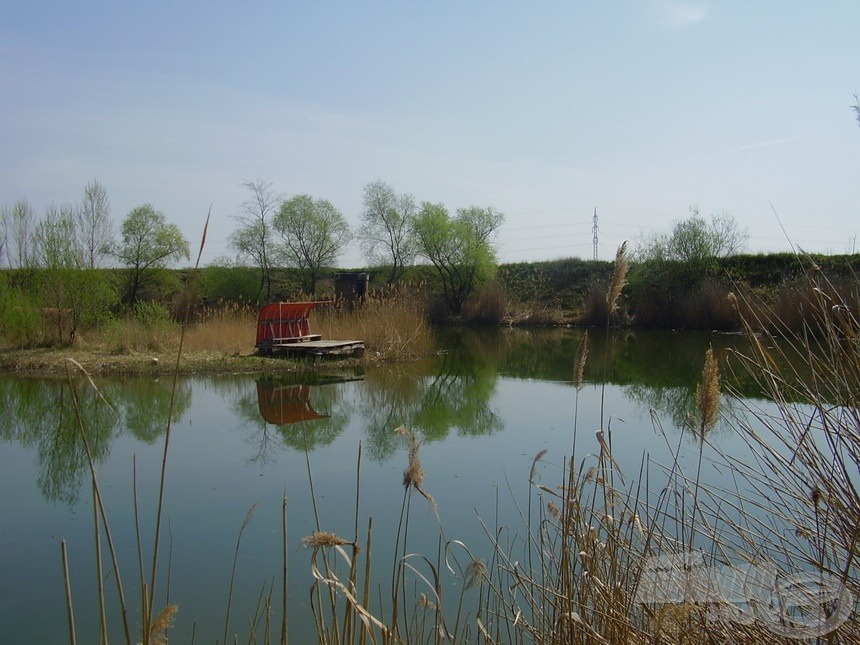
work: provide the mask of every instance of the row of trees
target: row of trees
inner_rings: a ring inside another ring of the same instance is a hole
[[[357,237],[369,265],[384,272],[389,285],[399,281],[408,267],[422,260],[432,267],[437,277],[437,285],[450,311],[457,313],[479,286],[492,278],[498,265],[492,239],[505,218],[493,208],[469,207],[450,213],[442,203],[417,202],[411,194],[400,194],[380,179],[365,185],[360,225],[353,234],[345,218],[330,202],[302,194],[287,199],[273,191],[271,182],[261,179],[243,183],[250,196],[241,206],[230,242],[241,263],[259,268],[258,298],[273,298],[273,267],[293,267],[302,292],[314,294],[322,272],[334,265],[347,242]],[[19,269],[41,267],[45,306],[67,309],[71,291],[80,290],[82,280],[98,281],[80,272],[75,286],[68,271],[96,270],[110,263],[125,267],[123,302],[134,303],[159,269],[189,256],[189,245],[177,227],[147,204],[134,208],[122,222],[119,238],[115,239],[107,194],[97,180],[87,185],[80,204],[50,205],[40,219],[24,199],[0,210],[0,262]],[[714,215],[708,221],[694,207],[687,219],[676,222],[671,232],[640,240],[638,248],[645,283],[659,284],[666,273],[680,273],[691,287],[712,269],[715,259],[742,251],[748,236],[728,214]]]
[[[167,222],[165,216],[146,203],[132,210],[122,222],[119,240],[115,239],[113,224],[110,215],[110,204],[104,187],[95,179],[85,187],[83,200],[78,204],[49,205],[42,218],[37,218],[35,212],[26,200],[18,200],[11,208],[4,206],[0,210],[0,262],[17,269],[43,269],[43,279],[49,283],[58,281],[64,284],[64,289],[76,288],[66,284],[69,271],[94,271],[113,261],[128,269],[124,300],[131,303],[137,300],[141,287],[155,271],[190,255],[189,244],[176,225]]]
[[[427,202],[418,205],[411,194],[399,194],[380,179],[365,186],[360,226],[355,234],[370,266],[386,268],[388,284],[394,284],[401,278],[406,268],[421,259],[430,263],[437,272],[446,303],[456,313],[477,286],[492,277],[497,265],[493,236],[504,221],[503,215],[494,209],[474,207],[459,209],[453,217],[444,205]],[[238,227],[230,237],[230,243],[242,262],[249,262],[260,268],[260,289],[270,300],[272,289],[272,267],[289,266],[299,269],[303,291],[314,293],[321,268],[335,265],[338,255],[354,236],[345,218],[330,202],[301,194],[286,200],[273,190],[271,182],[260,179],[242,184],[251,193],[237,217]]]
[[[371,182],[365,187],[360,226],[354,234],[343,215],[328,201],[301,194],[288,199],[276,193],[268,180],[245,181],[250,198],[242,204],[229,242],[240,262],[260,268],[259,296],[270,300],[273,294],[272,271],[275,267],[295,268],[303,293],[314,294],[322,271],[335,265],[346,244],[356,236],[370,265],[385,269],[389,285],[398,282],[407,267],[423,259],[437,272],[445,302],[456,313],[476,287],[493,276],[497,263],[492,241],[504,217],[492,208],[466,207],[451,215],[443,204],[425,202],[419,205],[411,195],[399,194],[382,181]],[[0,208],[0,265],[15,269],[40,269],[46,289],[55,295],[41,299],[52,307],[67,309],[71,292],[80,290],[83,281],[97,279],[82,272],[113,266],[125,267],[122,300],[130,305],[137,301],[146,282],[152,281],[158,270],[189,256],[189,245],[177,226],[166,221],[165,216],[148,204],[136,207],[122,221],[118,238],[114,231],[107,192],[97,179],[87,185],[80,204],[49,205],[41,218],[25,199]]]

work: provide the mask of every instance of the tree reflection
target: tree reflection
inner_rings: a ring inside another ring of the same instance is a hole
[[[18,441],[23,445],[35,449],[38,459],[37,481],[42,494],[49,500],[71,504],[75,502],[88,470],[88,463],[80,432],[73,399],[73,391],[79,402],[84,429],[94,460],[100,462],[109,455],[110,443],[116,432],[118,418],[116,413],[95,391],[86,379],[75,379],[70,382],[60,379],[24,379],[0,379],[0,400],[4,411],[0,434],[5,440]]]
[[[192,391],[190,382],[186,380],[179,380],[176,385],[175,396],[173,392],[173,379],[168,379],[136,377],[132,380],[111,383],[106,388],[109,400],[114,401],[122,417],[123,425],[136,439],[152,444],[165,430],[170,417],[175,422],[179,421],[187,411],[191,403]]]
[[[487,334],[468,333],[463,330],[446,330],[448,336],[444,342],[450,349],[433,360],[375,369],[366,375],[360,410],[365,419],[371,457],[378,460],[388,458],[402,443],[402,438],[393,431],[404,424],[432,441],[443,439],[454,429],[461,435],[491,435],[503,428],[503,422],[490,406],[498,378],[498,360],[503,354],[499,343],[500,337],[493,329]]]
[[[80,428],[85,432],[94,461],[99,464],[109,455],[111,442],[126,431],[143,441],[152,442],[165,431],[169,413],[172,382],[148,381],[138,378],[132,382],[114,381],[100,384],[98,392],[87,378],[74,377],[70,379],[38,379],[32,378],[0,379],[0,406],[4,411],[0,425],[0,437],[34,449],[38,457],[38,485],[43,495],[49,500],[72,504],[77,501],[81,485],[86,478],[89,468]],[[191,391],[189,385],[180,383],[177,388],[173,409],[173,420],[178,420],[190,405]],[[80,422],[75,409],[75,398],[81,413]]]

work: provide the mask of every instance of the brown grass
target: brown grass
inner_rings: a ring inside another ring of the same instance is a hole
[[[243,355],[253,352],[256,339],[256,322],[257,310],[247,305],[229,304],[223,307],[205,309],[197,316],[197,322],[186,329],[185,348],[190,351],[204,351],[217,352],[234,356]]]
[[[427,355],[432,351],[433,339],[422,304],[405,291],[385,297],[371,297],[351,308],[347,303],[321,304],[310,314],[311,332],[322,334],[324,339],[363,340],[367,351],[377,359],[411,359]],[[195,321],[185,328],[184,351],[229,356],[247,356],[255,352],[257,308],[228,303],[222,306],[203,309],[196,312]],[[128,315],[81,340],[80,347],[117,355],[172,352],[178,349],[182,327],[165,312],[163,316],[151,315],[142,320],[138,316]]]
[[[404,289],[384,296],[376,295],[367,298],[353,307],[343,302],[317,307],[311,314],[311,327],[313,332],[322,334],[324,338],[364,341],[366,352],[379,359],[410,359],[428,355],[433,349],[433,339],[422,301]]]

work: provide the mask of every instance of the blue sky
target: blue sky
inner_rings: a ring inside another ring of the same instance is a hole
[[[134,206],[148,202],[181,228],[196,249],[210,203],[213,217],[203,262],[231,253],[226,243],[245,193],[241,181],[263,177],[287,196],[304,193],[331,201],[354,227],[359,221],[363,186],[380,178],[399,192],[449,207],[494,206],[507,216],[496,240],[501,262],[592,256],[592,209],[599,213],[599,257],[611,260],[619,243],[667,230],[695,204],[705,214],[729,212],[750,234],[749,251],[786,251],[792,243],[810,252],[851,252],[860,228],[860,130],[851,107],[860,88],[860,2],[619,0],[613,2],[446,0],[271,2],[60,2],[5,0],[0,15],[0,204],[26,197],[41,214],[48,203],[79,201],[86,183],[96,177],[107,189],[117,225]],[[341,256],[341,266],[362,266],[357,243]]]

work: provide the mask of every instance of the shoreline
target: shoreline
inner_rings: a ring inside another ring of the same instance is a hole
[[[235,355],[204,351],[183,351],[181,358],[177,363],[177,350],[127,353],[123,354],[111,353],[92,349],[72,348],[56,349],[45,348],[41,349],[0,349],[0,374],[35,376],[61,376],[66,374],[67,366],[74,372],[78,370],[76,363],[87,373],[93,376],[158,375],[174,374],[243,374],[312,371],[320,366],[336,364],[340,367],[352,367],[373,362],[366,359],[344,358],[316,362],[311,360],[280,357],[264,357],[255,353]]]

